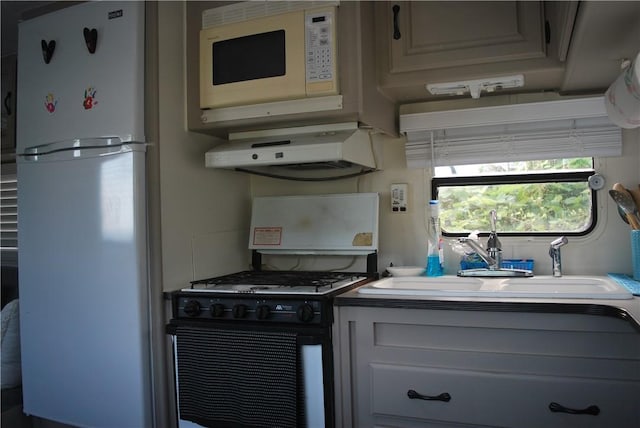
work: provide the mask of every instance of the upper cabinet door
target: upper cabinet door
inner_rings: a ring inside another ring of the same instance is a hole
[[[543,10],[540,3],[527,1],[467,2],[388,2],[387,7],[389,16],[388,25],[394,27],[387,33],[390,39],[390,65],[389,72],[395,73],[516,60],[539,58],[546,56],[544,34]]]
[[[401,102],[423,101],[433,97],[426,91],[425,84],[524,74],[525,88],[531,90],[557,88],[561,84],[564,69],[563,60],[559,55],[560,45],[568,34],[564,24],[576,9],[553,7],[545,9],[545,1],[498,1],[494,2],[458,1],[416,1],[390,2],[375,2],[377,78],[380,90],[391,99]],[[553,19],[546,18],[546,12],[552,12]],[[561,2],[569,5],[573,2]]]

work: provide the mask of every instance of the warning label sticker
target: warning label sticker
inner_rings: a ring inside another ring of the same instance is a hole
[[[282,227],[255,227],[253,233],[253,245],[262,245],[277,246],[281,245],[282,237]]]

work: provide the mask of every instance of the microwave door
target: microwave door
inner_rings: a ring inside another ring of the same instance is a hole
[[[271,16],[209,28],[200,32],[200,94],[201,108],[216,108],[241,105],[247,105],[305,97],[305,43],[304,16],[302,10],[275,16]]]

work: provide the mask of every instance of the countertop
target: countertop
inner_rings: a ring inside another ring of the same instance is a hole
[[[625,300],[537,298],[503,298],[481,297],[444,297],[393,295],[384,295],[362,294],[358,293],[358,287],[335,297],[335,306],[360,306],[416,309],[480,311],[503,312],[525,312],[548,313],[581,314],[613,317],[626,320],[640,333],[640,296]]]

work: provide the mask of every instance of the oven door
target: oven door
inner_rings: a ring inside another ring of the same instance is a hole
[[[169,329],[173,342],[179,427],[234,427],[321,428],[334,426],[332,358],[330,330],[325,328],[287,327],[274,328],[269,326],[238,324],[172,322]]]

